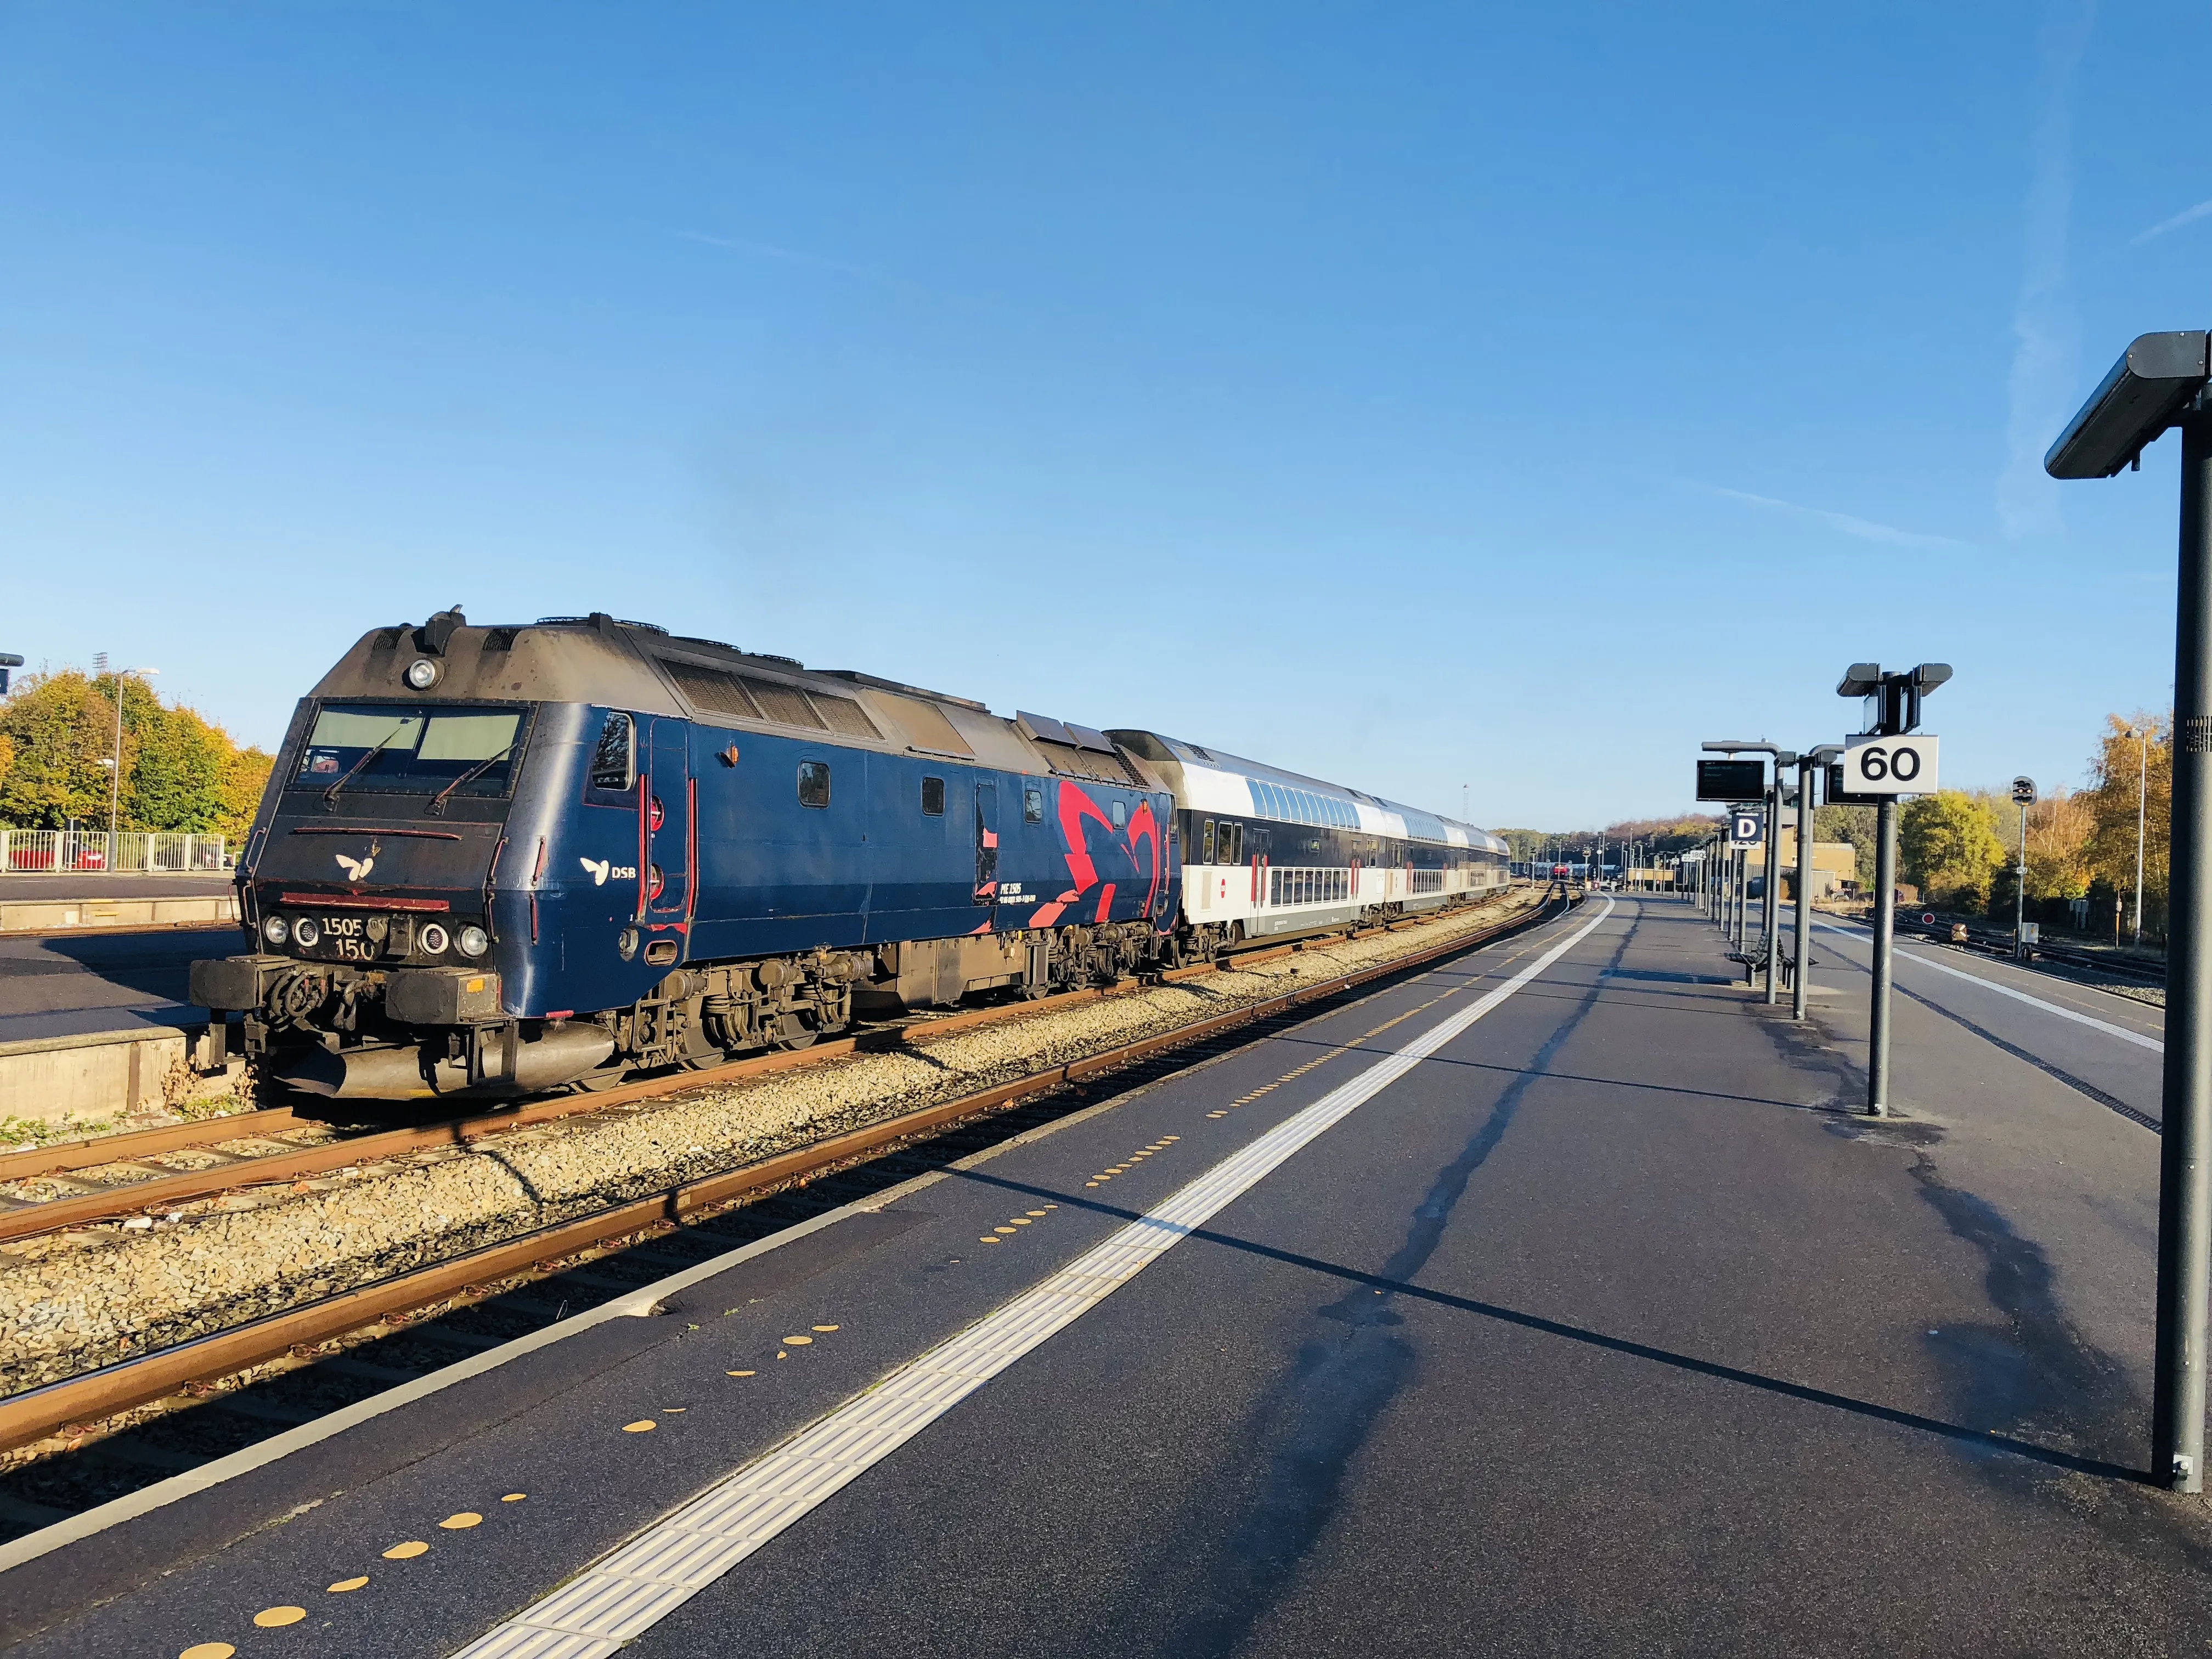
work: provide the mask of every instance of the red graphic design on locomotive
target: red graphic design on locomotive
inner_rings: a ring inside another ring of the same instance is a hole
[[[1087,846],[1083,821],[1095,819],[1128,854],[1133,869],[1141,872],[1136,849],[1140,838],[1150,849],[1150,883],[1141,915],[1150,917],[1164,879],[1163,845],[1150,802],[1142,802],[1130,818],[1126,842],[1120,838],[1108,814],[1070,779],[1058,780],[1058,819],[1067,848],[1065,854],[1073,885],[1054,900],[1041,906],[1029,920],[1030,927],[1049,927],[1100,879]],[[1117,884],[1107,883],[1101,894],[1096,919],[1102,923],[1110,919],[1110,907]]]

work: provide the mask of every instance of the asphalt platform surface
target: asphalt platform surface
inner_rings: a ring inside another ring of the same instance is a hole
[[[665,1316],[605,1323],[221,1485],[0,1573],[0,1641],[28,1656],[174,1655],[210,1643],[247,1655],[448,1655],[471,1645],[682,1503],[1040,1283],[1141,1215],[1572,941],[1557,960],[1251,1184],[1164,1255],[743,1558],[706,1571],[623,1651],[641,1655],[2158,1653],[2202,1650],[2212,1622],[2207,1507],[2144,1484],[2157,1137],[2122,1105],[2132,1061],[2065,1048],[2089,1038],[2157,1055],[1980,985],[1902,964],[1898,1006],[1896,1117],[1863,1119],[1863,947],[1821,935],[1814,1021],[1801,1029],[1741,987],[1713,929],[1686,902],[1621,897],[1438,966],[1100,1107],[672,1296]],[[554,1657],[611,1650],[556,1641],[503,1650]]]
[[[37,935],[0,935],[0,1042],[206,1020],[206,1014],[187,1004],[189,966],[193,959],[237,954],[245,947],[237,925],[227,924],[153,930],[84,930]]]

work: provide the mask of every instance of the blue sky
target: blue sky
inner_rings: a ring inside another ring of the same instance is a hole
[[[2057,487],[2037,464],[2055,429],[2135,332],[2206,325],[2212,185],[2200,109],[2212,19],[2202,7],[2089,8],[2017,6],[801,8],[5,4],[0,23],[0,647],[58,666],[110,650],[252,740],[273,741],[294,699],[361,630],[460,601],[479,622],[596,610],[1099,725],[1148,726],[1449,811],[1553,828],[1685,808],[1699,739],[1833,740],[1854,720],[1832,688],[1847,661],[1948,659],[1958,677],[1929,707],[1950,783],[2077,782],[2105,713],[2166,706],[2171,683],[2175,441],[2121,480]]]

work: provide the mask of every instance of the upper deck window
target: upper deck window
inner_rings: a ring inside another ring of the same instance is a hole
[[[524,717],[520,710],[371,704],[326,704],[320,709],[301,754],[292,787],[368,793],[436,793],[453,787],[455,793],[477,797],[507,794],[522,742]]]

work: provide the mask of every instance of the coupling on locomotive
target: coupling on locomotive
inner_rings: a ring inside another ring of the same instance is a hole
[[[1147,731],[1096,729],[1023,712],[1007,720],[978,702],[852,671],[823,671],[602,615],[495,627],[473,625],[457,610],[366,634],[297,707],[237,869],[247,953],[192,964],[193,1001],[243,1015],[244,1045],[265,1075],[312,1095],[374,1101],[609,1086],[635,1069],[714,1065],[751,1051],[805,1047],[855,1022],[998,988],[1030,996],[1162,970],[1261,938],[1294,937],[1460,903],[1507,883],[1505,843],[1471,825]]]

